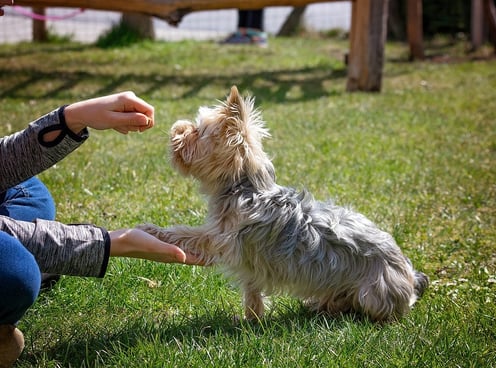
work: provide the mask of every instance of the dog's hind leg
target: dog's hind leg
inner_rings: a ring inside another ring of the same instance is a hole
[[[340,296],[332,295],[333,296],[327,295],[329,296],[320,296],[319,298],[315,297],[305,301],[304,305],[312,311],[319,313],[323,313],[332,316],[339,316],[340,314],[349,312],[352,308],[352,304],[347,296]]]
[[[413,281],[403,277],[398,276],[393,282],[384,282],[384,280],[368,285],[364,284],[359,291],[357,300],[358,308],[373,321],[378,322],[385,322],[394,321],[408,312],[409,308],[410,298],[414,294]]]

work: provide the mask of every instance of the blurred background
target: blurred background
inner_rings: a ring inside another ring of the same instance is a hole
[[[49,36],[61,37],[71,41],[93,43],[102,35],[121,21],[122,14],[115,12],[62,8],[40,9],[48,19],[44,26]],[[204,40],[221,39],[237,29],[237,9],[195,12],[185,16],[176,28],[157,18],[149,18],[154,38],[158,40],[173,41],[188,39]],[[422,17],[424,37],[440,34],[447,34],[458,38],[471,33],[471,9],[478,0],[431,0],[422,2],[423,13]],[[298,30],[309,32],[342,32],[343,36],[349,31],[351,16],[351,2],[347,1],[311,4],[301,8],[298,20]],[[33,40],[33,19],[25,13],[34,11],[30,8],[5,7],[6,15],[0,23],[0,44]],[[389,0],[388,34],[390,39],[406,40],[406,0]],[[295,7],[266,7],[264,17],[264,29],[271,36],[280,35],[282,27]],[[487,31],[487,26],[480,26]]]
[[[160,40],[173,41],[187,39],[220,39],[237,29],[237,9],[226,10],[196,12],[185,16],[177,27],[171,26],[166,22],[156,18],[152,20],[155,33],[155,39]],[[76,9],[48,8],[45,13],[49,17],[64,17],[68,15],[75,14],[74,16],[63,20],[46,21],[49,32],[62,36],[68,36],[74,41],[91,43],[96,41],[100,35],[119,22],[121,17],[121,13],[102,11],[86,10],[79,13]],[[309,29],[317,31],[336,29],[348,30],[350,25],[350,19],[351,4],[347,2],[335,2],[314,4],[307,6],[301,20],[301,25]],[[32,20],[27,16],[21,14],[14,9],[5,7],[6,15],[0,23],[0,43],[9,43],[32,40]],[[265,31],[272,35],[276,35],[291,11],[293,7],[271,7],[265,9],[264,20]]]

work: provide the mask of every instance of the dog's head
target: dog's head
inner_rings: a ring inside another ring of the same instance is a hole
[[[269,136],[259,111],[254,108],[254,99],[249,97],[243,99],[234,85],[226,101],[215,107],[200,107],[195,123],[184,120],[177,121],[171,129],[171,140],[172,164],[182,175],[191,175],[200,181],[204,192],[214,193],[234,184],[238,181],[246,178],[258,189],[264,189],[270,187],[274,181],[274,169],[262,146],[262,139]]]

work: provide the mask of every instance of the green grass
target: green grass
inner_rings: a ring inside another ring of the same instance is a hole
[[[269,49],[227,47],[205,42],[156,43],[144,42],[125,48],[104,49],[76,44],[59,44],[0,46],[0,95],[2,100],[0,135],[22,129],[28,122],[58,106],[75,100],[130,89],[156,106],[157,128],[144,133],[125,136],[112,132],[91,132],[91,138],[75,153],[41,175],[58,203],[58,220],[65,222],[91,222],[112,229],[149,221],[164,225],[201,223],[206,209],[195,183],[172,172],[167,159],[167,133],[172,123],[178,118],[193,118],[199,105],[210,105],[227,94],[231,85],[236,83],[242,92],[254,94],[273,136],[265,145],[274,161],[280,184],[310,189],[318,199],[335,198],[338,203],[351,205],[391,232],[417,267],[429,275],[433,284],[408,316],[397,323],[379,326],[347,316],[335,319],[311,315],[293,298],[276,297],[266,318],[257,325],[233,321],[242,312],[238,289],[213,269],[159,264],[136,260],[112,260],[104,280],[65,277],[49,292],[43,293],[19,325],[26,337],[26,348],[17,367],[493,367],[496,363],[496,167],[496,61],[492,58],[471,60],[463,54],[463,45],[428,50],[429,55],[442,53],[450,57],[436,57],[421,63],[408,63],[405,45],[388,44],[382,94],[345,93],[346,71],[342,62],[347,46],[346,41],[311,38],[271,39]]]

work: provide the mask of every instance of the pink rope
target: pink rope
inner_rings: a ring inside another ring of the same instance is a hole
[[[13,10],[19,14],[29,17],[35,20],[48,21],[58,21],[63,20],[74,17],[80,14],[86,10],[82,8],[81,8],[75,11],[65,15],[61,16],[46,16],[31,12],[19,6],[12,6]]]

